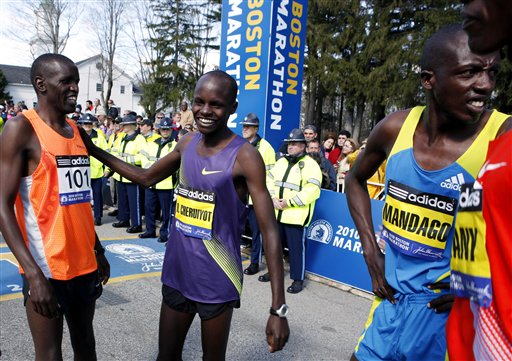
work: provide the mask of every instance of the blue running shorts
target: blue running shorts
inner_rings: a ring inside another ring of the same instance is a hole
[[[446,293],[426,294],[395,294],[397,302],[394,306],[386,299],[375,298],[364,330],[355,349],[355,356],[359,361],[368,360],[444,360],[446,353],[446,339],[445,328],[449,312],[437,313],[427,307],[428,302]]]

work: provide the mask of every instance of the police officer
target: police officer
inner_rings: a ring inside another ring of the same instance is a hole
[[[98,226],[102,224],[103,204],[102,188],[103,182],[104,168],[103,164],[94,157],[90,157],[91,185],[93,196],[94,225]],[[93,124],[96,119],[91,113],[84,113],[79,120],[79,123],[85,131],[90,137],[93,143],[100,148],[106,150],[107,148],[107,143],[104,135],[93,128]]]
[[[171,213],[171,207],[174,187],[173,176],[171,176],[145,190],[145,212],[146,232],[139,234],[139,238],[152,238],[156,237],[155,217],[156,217],[156,204],[159,203],[162,211],[162,223],[158,240],[160,242],[167,242],[168,238]],[[177,143],[171,138],[172,130],[172,122],[170,118],[164,118],[159,122],[159,126],[161,137],[147,143],[146,150],[142,153],[145,155],[142,159],[142,164],[143,168],[148,168],[158,160],[171,152]]]
[[[141,119],[141,120],[137,122],[138,128],[139,126],[140,134],[145,138],[147,142],[152,142],[157,139],[161,137],[160,136],[159,134],[153,131],[153,121],[150,119],[145,118],[147,119]]]
[[[119,158],[119,148],[121,140],[126,134],[122,131],[122,127],[120,124],[122,117],[112,118],[112,132],[109,137],[107,143],[107,152]],[[107,167],[105,170],[105,178],[111,178],[109,182],[111,199],[112,199],[112,206],[117,207],[118,198],[117,193],[117,184],[120,179],[120,175],[112,171]],[[118,216],[118,209],[116,208],[107,214],[113,217]]]
[[[303,282],[305,274],[305,243],[304,230],[311,220],[316,200],[319,198],[322,179],[322,172],[317,162],[306,154],[306,139],[300,129],[293,129],[285,141],[287,145],[287,153],[277,161],[275,165],[267,174],[267,185],[274,204],[280,235],[283,245],[288,247],[290,258],[290,276],[293,282],[286,290],[290,293],[299,293],[303,288]],[[270,277],[266,274],[259,277],[259,281],[268,281]]]
[[[142,232],[139,193],[139,189],[138,185],[123,177],[119,177],[118,186],[118,222],[113,223],[113,227],[118,228],[128,227],[126,231],[129,233],[137,233]],[[137,132],[136,116],[132,114],[127,114],[122,120],[120,124],[123,128],[123,131],[126,135],[120,140],[118,152],[121,159],[130,164],[141,167],[141,159],[143,156],[140,152],[146,148],[146,141],[144,137]]]
[[[255,113],[249,113],[240,124],[242,125],[242,136],[257,149],[263,160],[267,173],[275,165],[275,151],[268,141],[264,139],[258,134],[259,124],[259,119]],[[262,252],[262,245],[261,236],[251,198],[249,198],[249,210],[248,219],[252,234],[251,261],[249,267],[244,270],[244,274],[249,275],[256,274],[259,270],[259,263],[261,262]]]

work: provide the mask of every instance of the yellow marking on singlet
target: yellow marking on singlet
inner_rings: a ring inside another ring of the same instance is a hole
[[[178,196],[177,200],[175,216],[178,220],[186,224],[210,230],[212,229],[213,218],[215,205],[211,203],[203,202],[185,198],[186,197]]]
[[[406,207],[400,202],[391,197],[387,197],[383,213],[383,226],[403,237],[410,240],[433,247],[444,250],[446,246],[447,236],[453,225],[453,216],[407,203]]]

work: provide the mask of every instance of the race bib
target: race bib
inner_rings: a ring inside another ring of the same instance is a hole
[[[400,252],[415,257],[430,260],[442,260],[449,234],[452,229],[457,205],[457,199],[421,191],[390,179],[388,183],[388,191],[383,209],[383,229],[381,235],[383,239]]]
[[[177,194],[175,216],[175,225],[178,230],[187,236],[202,239],[206,239],[210,240],[212,237],[212,228],[215,205],[215,194],[212,192],[200,190],[180,185],[174,193]]]
[[[82,155],[76,156],[56,156],[60,205],[65,206],[80,203],[91,202],[90,160],[88,156]]]

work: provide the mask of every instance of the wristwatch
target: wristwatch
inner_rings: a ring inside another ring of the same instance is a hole
[[[285,304],[284,303],[281,307],[276,310],[271,307],[270,309],[270,313],[271,315],[275,315],[281,318],[286,318],[287,315],[289,311],[289,306]]]

